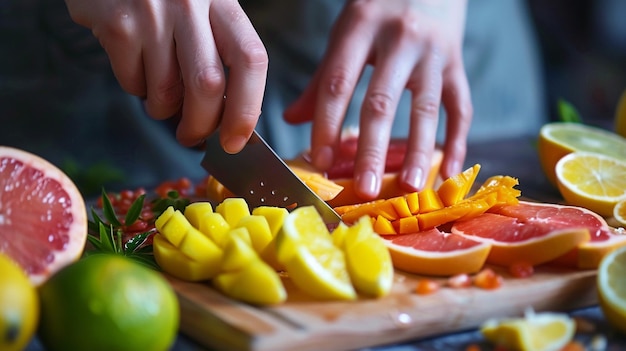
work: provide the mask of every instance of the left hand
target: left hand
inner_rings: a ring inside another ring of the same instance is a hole
[[[369,64],[375,67],[361,109],[358,148],[354,174],[357,194],[366,199],[375,197],[379,194],[391,129],[398,103],[404,88],[411,92],[410,126],[408,125],[408,149],[400,175],[401,186],[410,191],[421,190],[431,167],[431,159],[435,146],[440,103],[444,105],[448,118],[441,175],[445,178],[460,172],[466,154],[466,140],[472,116],[472,106],[469,88],[462,60],[462,44],[467,4],[465,0],[353,0],[347,2],[332,31],[327,52],[313,78],[301,97],[285,111],[285,120],[294,123],[313,121],[311,153],[314,165],[323,170],[332,166],[341,133],[344,116],[364,67]]]

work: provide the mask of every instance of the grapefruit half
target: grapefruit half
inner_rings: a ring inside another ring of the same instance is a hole
[[[516,205],[508,205],[497,208],[495,213],[486,213],[480,216],[469,220],[456,222],[450,232],[493,245],[486,262],[506,267],[519,262],[525,262],[532,265],[539,265],[553,260],[565,254],[591,239],[591,232],[600,227],[599,216],[592,212],[581,208],[553,204],[535,203],[521,201]]]
[[[65,173],[47,161],[31,153],[10,147],[0,146],[0,211],[0,251],[8,256],[22,267],[34,285],[40,285],[52,274],[80,257],[84,249],[87,233],[87,215],[84,200],[78,189]]]
[[[389,235],[382,235],[385,244],[389,250],[394,267],[407,272],[418,274],[441,276],[448,276],[465,273],[476,273],[482,268],[488,256],[490,249],[490,244],[478,241],[456,234],[443,232],[436,228],[428,230],[409,234]]]

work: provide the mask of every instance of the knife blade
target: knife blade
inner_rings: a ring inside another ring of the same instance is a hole
[[[215,131],[206,141],[205,148],[205,154],[201,163],[203,168],[229,190],[238,196],[244,198],[251,207],[266,206],[275,206],[289,208],[311,205],[315,207],[327,225],[333,225],[339,223],[341,219],[339,215],[301,180],[293,172],[286,164],[255,130],[245,146],[239,153],[231,154],[224,151],[219,140],[219,131]]]

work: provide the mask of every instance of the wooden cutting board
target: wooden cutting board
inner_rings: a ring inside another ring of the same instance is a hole
[[[288,278],[284,279],[289,298],[286,303],[271,307],[255,307],[229,299],[215,290],[208,284],[191,283],[167,277],[178,294],[181,308],[181,331],[208,348],[219,350],[348,350],[381,345],[477,327],[489,317],[521,316],[526,308],[532,307],[536,311],[565,311],[596,304],[596,270],[577,271],[551,267],[539,267],[531,278],[514,279],[502,271],[498,272],[505,277],[503,286],[495,290],[484,290],[475,287],[458,289],[444,288],[430,295],[419,295],[414,292],[418,276],[396,271],[392,292],[386,297],[378,299],[364,298],[351,302],[339,302],[317,301],[308,297],[289,282]]]

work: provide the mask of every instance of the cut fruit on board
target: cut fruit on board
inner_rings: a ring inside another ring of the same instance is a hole
[[[449,276],[464,273],[476,273],[483,267],[490,250],[490,244],[477,241],[455,234],[443,232],[436,228],[412,234],[389,235],[382,236],[391,256],[394,267],[410,273],[440,276]]]
[[[73,182],[58,168],[42,158],[22,150],[0,146],[0,189],[4,189],[0,193],[0,250],[19,264],[25,271],[33,284],[40,285],[52,274],[80,257],[83,251],[87,234],[87,216],[84,200]]]
[[[612,216],[614,206],[622,199],[626,198],[626,161],[601,154],[585,152],[573,152],[560,159],[556,165],[557,186],[562,196],[568,204],[585,207],[603,216],[608,217]]]
[[[626,247],[615,250],[607,255],[601,262],[598,271],[597,282],[599,302],[603,312],[611,325],[626,334],[626,282],[623,278],[626,274]]]
[[[594,152],[621,159],[626,161],[626,139],[612,132],[599,128],[579,123],[565,122],[554,122],[545,124],[540,130],[537,147],[539,156],[543,171],[550,182],[556,186],[556,178],[555,167],[558,161],[564,156],[575,151],[581,151]]]
[[[589,229],[584,227],[588,222],[594,222],[598,216],[589,211],[573,207],[553,204],[533,203],[521,201],[516,205],[503,206],[497,209],[495,213],[487,213],[475,218],[465,221],[460,221],[453,224],[451,232],[479,241],[491,244],[491,248],[487,262],[498,265],[507,266],[520,262],[525,262],[532,265],[537,265],[551,261],[567,253],[581,244],[590,240],[590,234]]]

